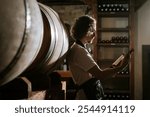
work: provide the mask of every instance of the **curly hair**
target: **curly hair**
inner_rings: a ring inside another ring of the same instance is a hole
[[[88,31],[92,24],[93,25],[95,23],[95,19],[87,15],[83,15],[85,16],[82,16],[77,19],[76,20],[74,24],[71,29],[71,33],[72,37],[76,39],[76,40],[80,40],[82,37],[86,35]]]

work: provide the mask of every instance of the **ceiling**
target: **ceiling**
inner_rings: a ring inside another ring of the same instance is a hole
[[[83,0],[36,0],[39,1],[45,4],[56,5],[65,5],[63,4],[68,5],[72,4],[75,5],[84,4]]]
[[[67,5],[71,5],[69,4],[74,5],[78,5],[81,4],[79,5],[84,4],[86,3],[83,1],[90,1],[90,2],[93,0],[36,0],[38,1],[48,5],[65,5],[63,4]],[[139,9],[147,0],[133,0],[134,4],[135,10]]]
[[[139,9],[147,0],[134,0],[135,2],[135,10]]]

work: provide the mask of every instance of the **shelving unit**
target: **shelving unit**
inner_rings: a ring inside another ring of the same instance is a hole
[[[97,38],[95,42],[94,58],[102,69],[108,67],[110,67],[113,62],[123,53],[127,53],[132,47],[133,49],[133,38],[132,34],[133,30],[132,25],[132,17],[131,17],[133,13],[132,6],[132,1],[130,0],[97,0]],[[133,97],[133,70],[133,56],[131,62],[124,70],[123,70],[119,72],[109,80],[105,81],[102,81],[103,86],[105,91],[105,99],[132,99]]]

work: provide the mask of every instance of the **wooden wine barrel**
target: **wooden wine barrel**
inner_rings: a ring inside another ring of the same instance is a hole
[[[52,72],[55,68],[57,62],[58,65],[65,56],[65,54],[68,50],[69,44],[67,32],[65,27],[59,16],[54,10],[47,6],[40,3],[39,4],[39,5],[42,15],[44,26],[44,34],[42,44],[42,46],[39,53],[34,62],[30,65],[29,70],[29,72],[40,72],[45,73]]]
[[[6,0],[4,1],[0,1],[0,16],[1,14],[0,23],[0,56],[1,54],[0,61],[0,86],[5,84],[11,81],[17,77],[21,74],[25,72],[35,73],[41,72],[45,74],[54,70],[56,65],[60,63],[64,58],[69,46],[68,37],[63,23],[56,12],[49,7],[40,3],[39,4],[34,0],[14,0],[12,1]]]
[[[5,0],[1,0],[0,3],[0,17],[1,15],[0,22],[0,85],[6,84],[7,83],[15,78],[25,70],[32,62],[36,57],[40,49],[42,43],[43,33],[43,23],[39,7],[36,1],[37,0]]]

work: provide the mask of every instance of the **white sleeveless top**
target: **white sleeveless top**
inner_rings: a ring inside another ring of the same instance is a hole
[[[92,57],[88,51],[83,47],[75,43],[74,44],[71,48],[67,56],[67,60],[69,65],[70,70],[72,74],[73,79],[75,84],[80,85],[82,84],[91,78],[92,78],[92,76],[89,72],[88,74],[88,70],[95,66],[96,64],[97,66],[97,64]],[[78,96],[79,98],[77,99],[85,99],[85,96],[84,95],[80,95],[80,93],[83,94],[83,91],[81,90],[77,93],[79,93]]]

